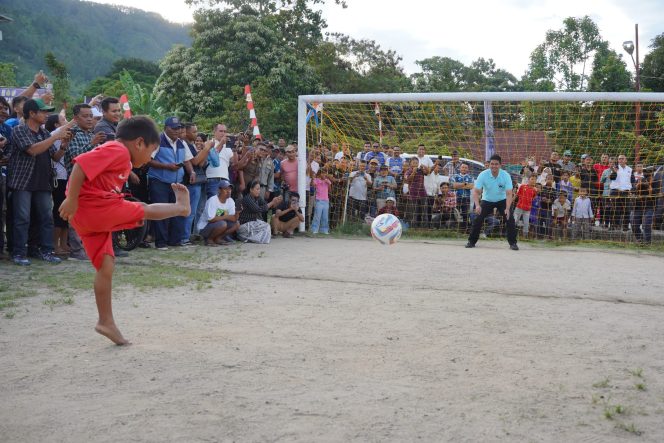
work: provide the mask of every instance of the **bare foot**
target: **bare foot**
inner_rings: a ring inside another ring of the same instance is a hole
[[[124,338],[119,330],[116,325],[109,326],[101,325],[98,323],[95,327],[95,331],[100,334],[108,338],[116,344],[120,346],[132,344]]]
[[[188,189],[184,185],[177,183],[171,184],[176,200],[175,205],[179,207],[180,211],[179,215],[185,217],[190,215],[190,200],[189,193]]]

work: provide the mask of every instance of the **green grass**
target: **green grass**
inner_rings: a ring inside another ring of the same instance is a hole
[[[634,368],[636,369],[632,369],[628,370],[630,374],[634,376],[639,378],[643,378],[643,369],[641,368]]]
[[[620,429],[638,436],[642,435],[642,431],[638,430],[633,422],[628,425],[624,423],[616,423],[616,428]]]
[[[606,388],[610,385],[609,384],[610,381],[608,377],[604,379],[593,384],[592,386],[595,388]]]

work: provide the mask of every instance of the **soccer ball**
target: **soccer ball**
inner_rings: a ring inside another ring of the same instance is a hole
[[[399,220],[395,215],[386,213],[377,216],[373,221],[371,225],[371,234],[373,238],[383,245],[390,245],[396,243],[402,235],[402,226]]]

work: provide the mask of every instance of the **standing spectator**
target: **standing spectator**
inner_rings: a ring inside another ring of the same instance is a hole
[[[644,177],[644,167],[642,163],[638,163],[635,165],[634,172],[634,178],[635,182],[637,182],[641,181]]]
[[[65,198],[65,191],[67,184],[68,173],[65,167],[63,158],[69,141],[66,137],[64,140],[56,140],[53,145],[51,152],[53,171],[54,172],[52,197],[53,199],[53,208],[54,234],[53,238],[54,244],[54,253],[58,256],[65,256],[69,255],[68,239],[68,221],[63,219],[59,213],[59,208]],[[53,114],[48,117],[44,128],[52,134],[60,127],[60,118],[58,114]]]
[[[312,182],[315,189],[315,206],[313,219],[311,225],[312,234],[318,234],[319,231],[324,234],[329,234],[329,189],[332,183],[327,175],[323,170],[319,170]]]
[[[567,239],[567,225],[568,217],[571,207],[566,191],[561,191],[558,195],[557,200],[553,203],[552,210],[552,222],[553,236],[554,240],[559,239]]]
[[[575,199],[571,216],[572,216],[572,222],[574,226],[574,238],[590,239],[590,226],[594,218],[591,201],[588,197],[588,193],[587,189],[583,187],[579,189],[579,196]]]
[[[52,135],[42,127],[48,117],[48,113],[54,111],[53,107],[48,106],[40,99],[26,101],[23,110],[24,122],[12,130],[12,145],[9,162],[8,186],[12,191],[13,221],[13,260],[15,264],[23,266],[30,265],[27,255],[27,241],[31,217],[36,217],[39,232],[40,254],[42,260],[52,263],[60,263],[60,259],[53,254],[52,180],[51,155],[51,148],[56,140],[61,140],[71,136],[69,130],[74,123],[73,121],[64,126],[57,134]]]
[[[403,160],[401,157],[401,150],[399,146],[394,146],[392,150],[393,151],[393,155],[387,159],[387,163],[389,170],[390,175],[394,177],[398,184],[400,184],[401,178],[403,171]]]
[[[539,234],[546,237],[551,237],[552,217],[552,207],[557,197],[553,174],[546,176],[546,181],[539,195],[541,196],[540,205],[540,210],[538,215]]]
[[[646,175],[643,179],[637,182],[635,186],[635,201],[632,222],[632,229],[636,242],[643,245],[648,245],[651,243],[654,214],[657,202],[657,196],[653,191],[651,178]]]
[[[409,219],[410,225],[414,228],[427,226],[428,222],[426,218],[428,201],[424,181],[425,176],[429,173],[429,169],[426,165],[426,160],[419,160],[417,156],[410,159],[410,167],[404,175],[404,182],[408,187],[408,205],[407,209],[410,215]],[[425,156],[423,158],[431,162],[429,158]],[[425,148],[421,147],[422,152]]]
[[[213,146],[213,142],[205,143],[202,142],[197,144],[198,136],[198,129],[196,124],[190,123],[186,123],[184,126],[185,131],[184,140],[186,147],[192,155],[191,164],[194,175],[185,174],[184,181],[189,191],[191,213],[185,219],[184,234],[180,244],[185,245],[191,245],[191,236],[193,227],[197,225],[199,216],[198,209],[207,181],[206,170],[209,153]]]
[[[376,207],[378,212],[384,206],[388,197],[395,197],[395,191],[397,188],[397,183],[394,177],[388,174],[389,170],[387,165],[383,164],[380,168],[380,175],[373,180],[373,185],[376,195]]]
[[[381,148],[379,143],[374,142],[372,146],[372,151],[368,152],[364,159],[368,162],[375,158],[378,162],[378,167],[382,166],[382,165],[386,164],[386,158],[385,153],[381,152]]]
[[[554,179],[555,183],[559,183],[561,176],[561,172],[562,168],[560,162],[561,164],[559,153],[556,151],[551,151],[549,162],[543,164],[543,167],[549,168],[553,174]]]
[[[535,186],[537,193],[532,202],[529,219],[530,225],[534,227],[534,230],[532,236],[535,237],[540,234],[540,228],[542,225],[539,219],[539,215],[541,210],[541,197],[542,185],[537,182]]]
[[[282,232],[283,238],[289,238],[293,237],[294,231],[305,219],[299,206],[299,194],[294,191],[290,193],[288,200],[283,200],[276,210],[275,216],[271,218],[273,233],[275,236]]]
[[[596,173],[596,185],[597,189],[602,190],[602,185],[600,184],[600,180],[602,175],[605,170],[609,169],[612,163],[610,160],[609,155],[605,153],[600,155],[600,163],[593,164],[593,168]]]
[[[424,145],[420,144],[417,150],[417,158],[419,166],[424,166],[423,171],[424,171],[424,175],[428,175],[433,167],[434,166],[433,162],[430,157],[426,155],[426,149]]]
[[[524,238],[527,238],[529,233],[530,215],[533,200],[537,194],[537,191],[535,186],[536,182],[536,176],[531,175],[527,184],[524,184],[518,187],[516,208],[514,211],[514,223],[518,224],[521,219],[523,222],[523,234]]]
[[[569,202],[572,203],[573,189],[573,184],[569,181],[570,173],[567,171],[562,171],[560,181],[556,185],[557,192],[559,193],[563,191],[566,193]]]
[[[558,163],[560,166],[562,171],[567,171],[571,174],[570,175],[575,171],[576,167],[575,163],[571,161],[572,153],[570,150],[566,150],[563,154],[563,159],[558,161]]]
[[[484,219],[489,215],[493,213],[494,208],[498,210],[498,214],[505,219],[507,227],[507,239],[512,250],[518,250],[515,224],[513,219],[510,215],[510,209],[512,202],[512,191],[513,187],[510,175],[505,171],[501,169],[502,158],[495,153],[489,160],[490,169],[484,171],[480,173],[475,183],[473,191],[473,199],[477,216],[474,220],[466,248],[473,248],[479,238],[480,232]],[[480,204],[480,192],[483,196]]]
[[[349,199],[350,211],[353,217],[357,221],[363,221],[368,212],[367,195],[368,186],[372,186],[372,181],[371,177],[366,171],[366,161],[361,160],[357,171],[354,171],[349,174],[349,179],[351,180],[349,188]]]
[[[30,99],[25,96],[17,96],[12,99],[11,110],[12,108],[12,113],[8,119],[6,120],[6,124],[11,128],[15,127],[24,122],[23,111],[23,107],[25,103]]]
[[[271,156],[273,163],[273,168],[274,186],[272,192],[274,194],[280,193],[281,189],[281,161],[283,160],[283,156],[284,152],[277,146],[272,148]]]
[[[236,160],[236,156],[231,148],[227,143],[227,129],[224,124],[220,123],[215,125],[213,134],[214,146],[210,149],[208,157],[208,166],[206,170],[207,183],[206,186],[206,194],[208,199],[218,194],[218,188],[219,182],[223,179],[230,180],[229,168],[231,164],[235,164]]]
[[[107,139],[102,141],[114,140],[117,129],[117,126],[122,116],[122,110],[118,99],[113,97],[107,97],[102,100],[101,104],[103,117],[94,127],[94,133],[104,133]]]
[[[285,151],[286,155],[286,159],[281,161],[281,175],[282,181],[288,186],[288,192],[298,192],[298,169],[297,148],[291,144],[292,145],[287,146]],[[288,195],[284,195],[284,199],[289,201]]]
[[[615,225],[613,210],[614,206],[610,187],[611,181],[610,177],[613,171],[613,167],[610,167],[604,170],[600,178],[600,185],[602,189],[600,217],[600,222],[607,228],[611,225]],[[611,157],[611,164],[615,164],[615,159]]]
[[[5,152],[9,152],[9,148],[11,141],[11,127],[5,123],[9,117],[10,105],[4,97],[0,96],[0,257],[4,254],[5,243],[4,228],[5,230],[4,224],[5,216],[3,211],[6,192],[5,172],[8,161],[8,156],[5,155]]]
[[[368,162],[370,160],[366,158],[371,151],[371,146],[372,146],[370,142],[366,141],[363,146],[363,151],[358,152],[356,156],[356,164],[359,165],[359,162],[364,161]]]
[[[609,178],[611,179],[610,187],[611,191],[611,195],[614,199],[614,220],[615,224],[614,229],[620,229],[621,226],[623,231],[628,231],[629,225],[629,216],[630,212],[629,197],[632,185],[635,181],[632,168],[627,165],[627,160],[625,155],[622,154],[618,156],[618,166],[613,168]]]
[[[203,215],[200,219],[198,225],[200,233],[204,240],[204,244],[207,246],[225,245],[230,243],[224,238],[228,238],[238,230],[239,226],[238,220],[240,215],[236,210],[235,202],[231,197],[233,186],[229,180],[222,179],[217,182],[218,190],[217,195],[211,197],[207,200]]]
[[[459,153],[456,149],[451,152],[451,160],[447,162],[443,168],[442,173],[444,176],[451,177],[461,173],[461,167],[462,163],[459,158]]]
[[[468,172],[469,168],[467,164],[462,163],[460,167],[460,172],[451,177],[451,184],[457,195],[457,207],[459,211],[461,219],[461,227],[465,232],[467,229],[471,196],[471,192],[474,186],[474,181],[472,177]]]
[[[165,120],[164,129],[160,137],[160,145],[152,154],[152,159],[149,163],[150,168],[148,174],[150,182],[149,189],[151,203],[174,203],[176,197],[171,184],[176,183],[183,183],[185,171],[189,174],[190,184],[196,180],[196,175],[193,170],[191,163],[193,156],[191,152],[179,138],[180,130],[183,126],[177,117],[169,117]],[[171,218],[153,221],[155,232],[155,247],[159,250],[167,250],[169,246],[182,246],[185,230],[185,217],[177,216]]]

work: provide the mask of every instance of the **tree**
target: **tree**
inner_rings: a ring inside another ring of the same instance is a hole
[[[55,106],[66,108],[69,101],[71,101],[70,94],[70,88],[69,73],[65,64],[59,61],[52,52],[47,52],[45,56],[45,62],[52,77],[54,77],[53,85],[53,89]]]
[[[526,83],[530,86],[549,86],[551,82],[555,82],[558,89],[567,90],[583,90],[586,77],[586,66],[589,59],[601,46],[603,42],[597,26],[589,16],[579,18],[569,17],[564,20],[562,30],[549,30],[546,34],[545,42],[537,47],[531,55],[531,63],[526,76]]]
[[[653,50],[645,56],[641,68],[640,78],[643,86],[653,91],[664,92],[664,32],[654,38],[649,46]]]
[[[604,42],[595,55],[592,68],[592,74],[589,81],[589,85],[588,89],[591,91],[614,92],[628,91],[632,89],[631,76],[627,69],[627,66],[620,55],[613,50],[608,48],[608,44]]]
[[[436,56],[415,62],[421,67],[422,72],[414,74],[411,77],[414,83],[414,89],[419,92],[452,92],[465,90],[466,82],[466,67],[462,62],[446,57]]]
[[[15,73],[16,67],[13,63],[0,63],[0,86],[4,86],[9,87],[17,86],[16,77]]]
[[[135,58],[121,58],[114,61],[110,69],[104,76],[96,78],[85,87],[83,95],[90,97],[100,93],[106,96],[118,97],[125,92],[122,82],[120,80],[120,74],[125,71],[130,73],[134,82],[140,85],[147,90],[152,90],[161,74],[161,70],[158,64],[151,61]]]

